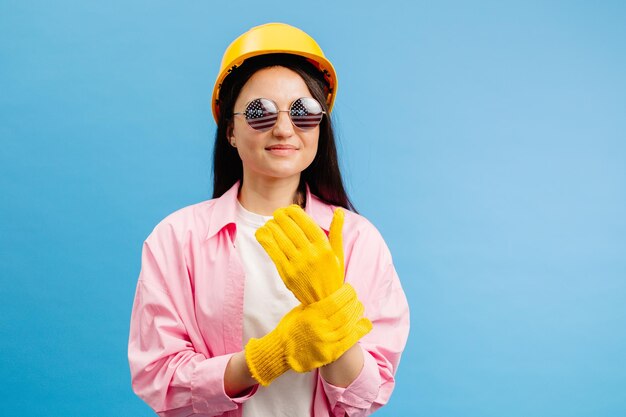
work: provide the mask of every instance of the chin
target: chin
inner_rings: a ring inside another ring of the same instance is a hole
[[[286,166],[274,166],[270,167],[264,172],[267,174],[279,178],[284,178],[291,177],[296,175],[300,175],[308,166],[303,164],[295,166],[290,164]]]
[[[313,162],[311,161],[290,161],[285,160],[281,161],[263,161],[263,163],[251,164],[244,164],[244,171],[247,171],[251,176],[258,177],[263,177],[275,179],[285,179],[296,176],[300,176],[303,171]]]
[[[285,179],[290,178],[301,175],[302,171],[273,171],[267,173],[267,176],[277,179]]]
[[[285,179],[293,177],[300,176],[304,169],[268,169],[261,172],[257,172],[257,175],[259,175],[276,179]]]

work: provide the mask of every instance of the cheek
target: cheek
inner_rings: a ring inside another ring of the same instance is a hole
[[[254,159],[256,153],[255,150],[250,148],[250,144],[246,141],[238,141],[237,146],[237,151],[241,160],[245,163],[250,160]]]
[[[312,137],[306,141],[306,146],[308,150],[308,153],[312,162],[313,158],[314,159],[317,153],[319,144],[319,139],[317,135]]]
[[[258,138],[239,135],[237,138],[237,152],[244,166],[253,167],[263,165],[266,158],[265,151],[261,141]]]

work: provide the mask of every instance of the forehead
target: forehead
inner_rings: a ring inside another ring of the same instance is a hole
[[[270,99],[274,101],[280,106],[287,106],[296,99],[302,97],[311,97],[311,94],[306,84],[301,76],[292,70],[284,67],[276,66],[261,69],[253,74],[243,87],[236,102],[236,105],[247,102],[253,99],[262,97]]]

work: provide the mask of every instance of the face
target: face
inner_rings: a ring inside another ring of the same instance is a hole
[[[244,180],[249,179],[284,179],[291,178],[299,181],[300,173],[310,165],[316,155],[319,136],[319,125],[310,130],[301,130],[293,125],[288,113],[280,111],[275,125],[270,130],[263,132],[255,130],[248,125],[243,115],[235,115],[229,141],[234,144],[242,161]],[[295,72],[284,67],[269,67],[260,70],[253,74],[243,87],[234,105],[234,112],[243,112],[248,102],[258,98],[267,98],[273,100],[278,106],[279,110],[288,110],[292,102],[299,98],[312,96],[304,80]]]

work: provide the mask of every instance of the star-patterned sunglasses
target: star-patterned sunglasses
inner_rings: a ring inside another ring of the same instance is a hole
[[[303,130],[309,130],[314,128],[319,125],[325,113],[322,108],[321,104],[313,98],[307,97],[303,97],[297,99],[291,103],[289,110],[279,110],[277,104],[272,100],[265,98],[258,98],[251,101],[246,105],[245,111],[233,113],[233,116],[238,115],[243,115],[250,127],[258,131],[264,132],[270,130],[276,124],[279,112],[287,112],[294,126]]]

